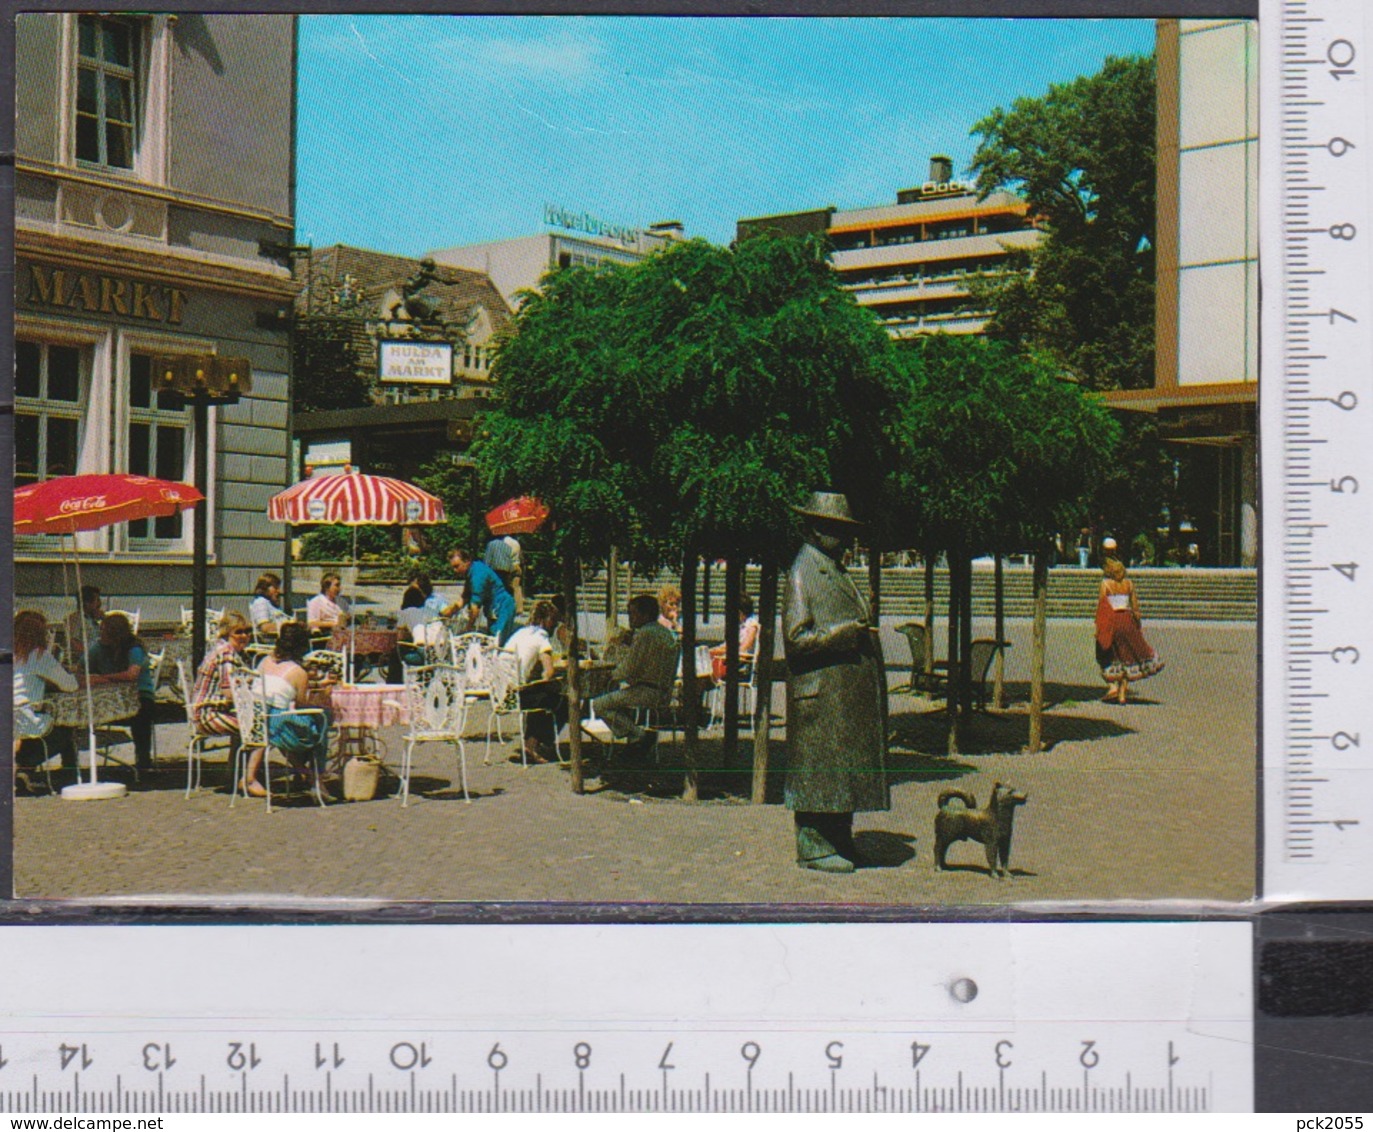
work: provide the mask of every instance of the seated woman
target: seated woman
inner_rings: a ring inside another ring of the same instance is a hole
[[[754,659],[760,627],[760,622],[754,611],[754,603],[747,594],[741,593],[739,598],[738,611],[740,616],[739,629],[739,653],[741,674],[746,676]],[[724,681],[726,668],[726,645],[722,643],[709,649],[712,660],[712,676],[717,681]]]
[[[333,629],[345,624],[347,620],[346,599],[341,599],[341,578],[338,573],[330,571],[321,576],[320,592],[311,598],[307,604],[307,623],[313,633],[326,635]]]
[[[254,595],[250,602],[249,613],[250,622],[260,637],[276,637],[282,623],[292,620],[290,615],[281,608],[281,579],[276,573],[266,572],[261,575],[255,584]]]
[[[659,623],[680,636],[681,631],[680,620],[680,610],[682,599],[680,588],[669,584],[661,587],[657,594],[660,610]]]
[[[122,612],[110,612],[101,620],[98,641],[91,646],[87,656],[91,684],[136,683],[139,696],[139,710],[129,723],[134,747],[136,769],[140,771],[151,770],[151,746],[155,700],[155,686],[146,648],[134,632],[131,621]]]
[[[521,711],[534,713],[528,723],[525,741],[525,756],[530,762],[543,763],[557,756],[557,734],[568,717],[568,704],[560,684],[554,677],[554,651],[550,634],[557,629],[559,614],[551,601],[538,601],[533,607],[530,624],[514,632],[503,651],[514,655]]]
[[[231,752],[238,746],[239,726],[232,698],[231,677],[234,669],[245,667],[245,651],[252,638],[252,631],[246,618],[236,611],[225,611],[218,624],[218,638],[201,663],[192,695],[192,723],[197,732],[204,735],[229,735]]]
[[[26,702],[22,712],[17,712],[14,721],[14,737],[18,744],[15,757],[17,766],[37,766],[53,753],[61,753],[63,767],[71,769],[76,767],[76,752],[72,730],[66,727],[51,727],[51,716],[36,706],[48,698],[50,688],[67,693],[79,688],[78,679],[65,669],[47,650],[48,623],[43,613],[36,611],[22,611],[15,615],[13,634],[14,671],[17,694],[21,690]],[[46,735],[47,746],[40,740]]]
[[[322,772],[327,753],[331,716],[324,710],[301,715],[281,714],[308,705],[310,692],[308,675],[302,661],[311,648],[308,627],[296,622],[281,624],[274,652],[262,661],[258,669],[259,679],[254,682],[265,702],[267,711],[267,734],[269,742],[286,757],[301,779]],[[267,792],[256,778],[265,752],[257,749],[251,755],[243,788],[249,796],[262,796]]]
[[[399,640],[397,665],[388,673],[388,683],[398,683],[403,676],[399,664],[417,666],[428,663],[425,651],[426,644],[436,643],[443,630],[441,619],[427,602],[427,595],[417,582],[413,582],[404,592],[397,621]]]

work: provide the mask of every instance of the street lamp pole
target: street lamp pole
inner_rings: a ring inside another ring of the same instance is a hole
[[[193,569],[191,669],[197,671],[206,646],[206,610],[208,606],[208,501],[210,497],[208,481],[208,452],[211,440],[208,427],[208,399],[202,396],[192,398],[195,442],[194,453],[194,485],[202,497],[200,504],[193,509]]]

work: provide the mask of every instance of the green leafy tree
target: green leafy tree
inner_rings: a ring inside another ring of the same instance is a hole
[[[359,408],[372,404],[369,384],[362,374],[358,341],[359,324],[353,320],[308,316],[298,318],[293,332],[292,353],[293,377],[293,396],[296,409],[302,411]]]
[[[1037,606],[1032,707],[1032,747],[1042,706],[1044,636],[1042,591],[1047,585],[1045,548],[1056,531],[1069,529],[1115,460],[1120,428],[1102,403],[1075,384],[1061,379],[1055,366],[1003,343],[980,338],[937,335],[918,340],[897,353],[902,399],[893,426],[900,456],[888,486],[891,513],[918,535],[926,546],[947,551],[950,571],[950,656],[966,659],[970,635],[971,557],[982,552],[1036,551]],[[971,706],[966,664],[960,664],[953,678],[958,686],[950,698],[950,711]],[[957,749],[957,717],[950,731],[951,747]]]
[[[566,565],[604,559],[613,545],[642,567],[673,561],[683,568],[684,650],[694,645],[694,581],[698,556],[726,556],[739,568],[751,556],[775,566],[797,532],[790,506],[816,488],[832,486],[860,497],[880,482],[880,422],[890,401],[887,340],[869,315],[838,287],[819,241],[765,236],[725,249],[698,240],[680,243],[631,267],[555,271],[524,303],[493,367],[500,408],[487,418],[474,453],[497,489],[537,494],[553,511],[552,549]],[[688,751],[694,751],[694,731],[688,726]]]
[[[1046,355],[1090,389],[1145,388],[1153,381],[1155,194],[1155,63],[1150,57],[1109,57],[1098,73],[1053,86],[1042,97],[1017,99],[1009,109],[998,108],[972,127],[982,139],[971,162],[981,193],[1009,187],[1022,193],[1047,236],[1034,250],[1013,257],[1010,266],[1031,270],[980,281],[975,287],[975,304],[996,310],[987,333]]]

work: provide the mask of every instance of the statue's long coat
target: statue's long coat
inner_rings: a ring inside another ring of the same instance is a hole
[[[885,810],[890,806],[886,767],[886,686],[884,665],[878,636],[865,627],[868,607],[844,569],[815,546],[803,545],[790,570],[783,608],[784,648],[788,666],[786,727],[788,759],[785,793],[786,806],[794,811],[843,812]]]

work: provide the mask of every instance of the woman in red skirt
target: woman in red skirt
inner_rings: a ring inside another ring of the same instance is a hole
[[[1108,688],[1104,701],[1126,704],[1128,684],[1155,674],[1164,667],[1164,662],[1142,636],[1138,601],[1133,584],[1127,577],[1124,565],[1114,557],[1104,561],[1104,572],[1096,614],[1096,655]]]

